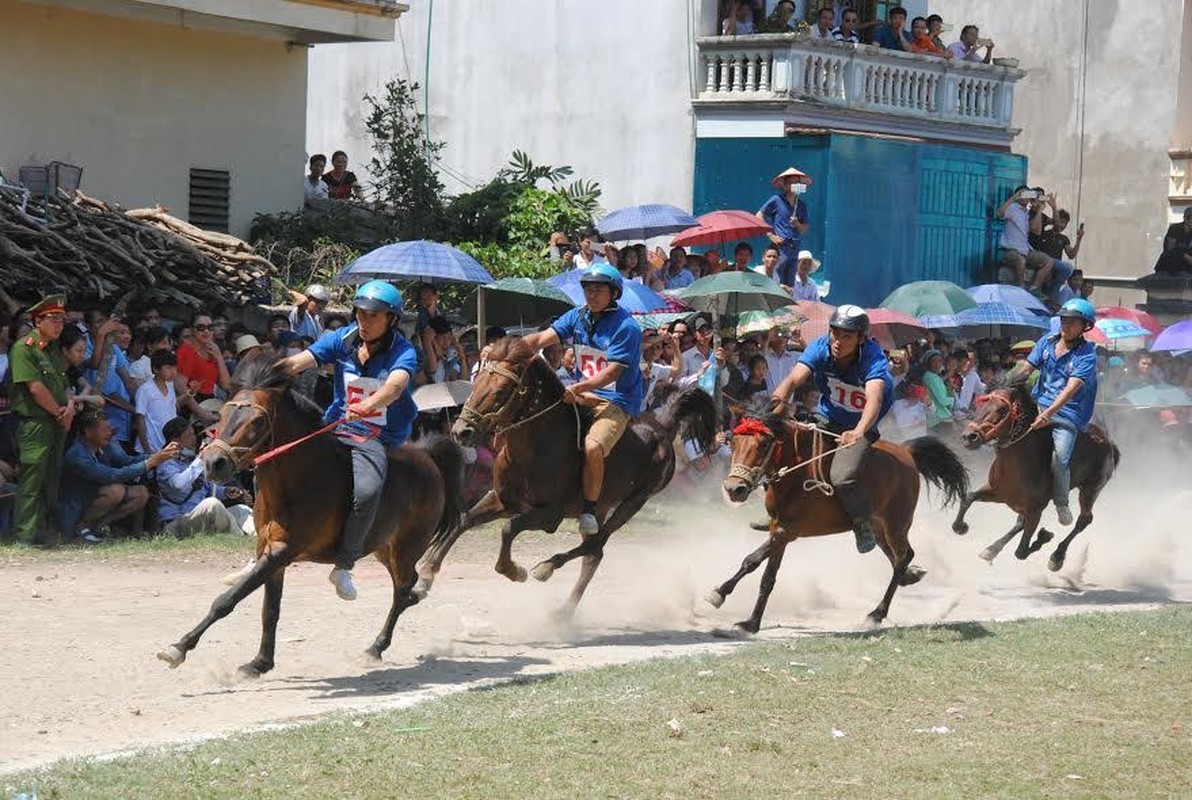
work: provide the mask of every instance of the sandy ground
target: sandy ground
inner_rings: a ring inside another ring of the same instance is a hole
[[[743,524],[759,513],[755,503],[730,510],[717,502],[654,504],[610,543],[604,563],[572,625],[561,627],[551,619],[577,572],[572,564],[547,583],[512,584],[491,571],[497,540],[481,531],[454,552],[427,601],[406,612],[382,664],[369,664],[360,656],[382,623],[389,599],[388,575],[373,561],[358,568],[359,601],[346,604],[335,597],[322,566],[298,565],[287,574],[275,671],[256,681],[239,680],[234,668],[255,655],[259,634],[259,593],[210,631],[181,669],[170,670],[153,656],[197,622],[221,588],[218,578],[244,561],[226,554],[165,558],[20,560],[0,568],[0,670],[7,690],[0,699],[0,773],[72,756],[104,754],[310,719],[325,712],[393,708],[486,682],[663,656],[726,650],[740,645],[711,633],[749,615],[760,572],[747,579],[719,611],[701,600],[761,539]],[[1192,601],[1191,492],[1152,494],[1125,480],[1103,497],[1094,526],[1072,546],[1064,572],[1053,576],[1045,567],[1051,545],[1025,563],[1014,560],[1012,543],[993,566],[977,559],[976,552],[1012,524],[1007,509],[975,507],[971,534],[961,539],[949,532],[950,517],[923,500],[911,540],[928,575],[920,584],[898,591],[887,625],[1018,618]],[[797,542],[788,551],[760,638],[789,639],[814,630],[854,630],[877,601],[889,577],[888,564],[878,552],[859,557],[849,535]],[[573,529],[520,539],[516,552],[526,566],[577,541]]]

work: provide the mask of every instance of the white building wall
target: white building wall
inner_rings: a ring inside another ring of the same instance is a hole
[[[284,42],[156,24],[4,0],[4,42],[0,54],[0,144],[0,169],[15,181],[19,166],[58,160],[84,166],[82,189],[92,196],[114,200],[127,207],[166,205],[178,217],[187,217],[190,167],[227,169],[231,171],[230,228],[237,235],[246,236],[254,213],[296,208],[301,205],[306,76],[306,49],[288,50]]]

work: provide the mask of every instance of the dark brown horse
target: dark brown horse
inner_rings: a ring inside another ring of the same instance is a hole
[[[286,567],[295,562],[333,563],[351,494],[351,473],[346,449],[325,432],[257,466],[254,517],[257,533],[256,562],[214,601],[206,618],[177,642],[157,654],[172,667],[180,666],[206,630],[260,586],[265,585],[260,652],[239,670],[254,677],[273,668],[276,633]],[[392,450],[379,512],[363,546],[388,568],[393,584],[392,605],[383,627],[366,653],[377,660],[389,645],[399,614],[419,600],[412,592],[416,577],[414,566],[435,534],[454,527],[459,518],[463,460],[459,447],[441,435]],[[322,428],[321,411],[291,388],[291,380],[273,359],[257,359],[237,371],[237,381],[242,388],[222,409],[217,439],[201,453],[209,476],[215,482],[228,481],[237,471],[252,466],[254,457]]]
[[[978,415],[967,427],[963,439],[967,448],[976,449],[986,443],[996,444],[997,452],[984,485],[967,496],[961,504],[951,529],[961,536],[970,530],[964,516],[973,502],[995,502],[1007,505],[1018,515],[1016,523],[1008,533],[981,551],[980,558],[991,562],[1016,534],[1022,534],[1015,552],[1016,558],[1025,559],[1054,538],[1050,531],[1042,528],[1032,542],[1044,510],[1052,500],[1052,435],[1048,429],[1029,430],[1038,413],[1037,405],[1025,387],[1017,386],[1011,389],[998,389],[978,399]],[[1092,510],[1098,496],[1113,474],[1120,459],[1120,453],[1115,444],[1103,437],[1080,433],[1070,463],[1072,488],[1078,490],[1080,512],[1070,533],[1063,539],[1049,558],[1048,567],[1054,572],[1062,568],[1070,542],[1093,521]]]
[[[745,558],[736,574],[705,597],[712,606],[719,607],[744,577],[766,562],[757,601],[750,617],[736,626],[750,633],[757,633],[787,545],[799,538],[836,534],[851,530],[851,523],[826,482],[836,441],[812,425],[771,414],[762,419],[748,418],[739,425],[732,440],[732,465],[723,485],[731,501],[742,503],[758,485],[766,485],[765,505],[771,521],[768,541]],[[871,503],[875,539],[893,566],[892,578],[878,606],[867,617],[873,625],[884,620],[897,587],[916,584],[926,572],[912,563],[914,552],[908,538],[919,495],[920,475],[944,493],[945,505],[961,499],[968,491],[968,472],[955,453],[935,437],[925,436],[901,445],[881,439],[873,444],[857,477],[865,484]]]
[[[437,538],[418,567],[420,593],[428,590],[450,548],[464,530],[498,518],[507,518],[495,570],[513,581],[525,581],[528,572],[511,558],[511,543],[524,529],[554,532],[566,517],[575,518],[581,513],[582,423],[588,412],[563,402],[563,387],[553,370],[520,339],[509,337],[496,343],[478,374],[470,397],[452,432],[464,444],[479,432],[494,434],[499,446],[494,467],[494,486],[466,515],[460,528]],[[707,449],[715,435],[715,405],[708,395],[694,386],[676,392],[650,420],[631,424],[607,458],[603,488],[597,505],[598,533],[585,538],[579,546],[538,563],[530,574],[542,582],[571,560],[583,557],[582,569],[562,614],[572,614],[603,557],[603,548],[610,536],[632,518],[651,496],[665,489],[676,469],[673,441],[678,433]]]

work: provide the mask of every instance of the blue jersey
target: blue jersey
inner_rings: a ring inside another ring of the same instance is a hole
[[[815,384],[821,396],[815,412],[846,429],[852,429],[858,424],[866,404],[865,384],[871,380],[882,380],[885,385],[878,422],[891,410],[894,400],[894,384],[885,352],[876,340],[867,337],[862,343],[857,357],[845,370],[838,367],[831,355],[828,334],[811,342],[799,361],[811,370]]]
[[[353,324],[342,329],[326,332],[308,349],[319,365],[334,364],[334,397],[323,417],[327,423],[344,418],[346,404],[361,401],[375,393],[394,371],[403,370],[413,377],[417,370],[417,356],[413,345],[396,330],[390,333],[387,347],[374,355],[362,366],[358,360],[357,353],[360,342],[357,332],[357,325]],[[381,427],[379,438],[387,447],[399,446],[408,439],[417,410],[408,388],[392,404],[365,421]],[[353,422],[344,427],[355,428],[362,434],[367,433],[367,427]]]
[[[1081,389],[1055,414],[1054,420],[1065,422],[1079,431],[1084,431],[1092,419],[1097,391],[1097,366],[1095,346],[1083,338],[1080,345],[1057,358],[1056,346],[1060,339],[1059,334],[1043,337],[1038,341],[1026,360],[1040,372],[1033,390],[1033,395],[1041,410],[1049,406],[1064,389],[1069,379],[1075,377],[1082,381]]]
[[[575,376],[578,381],[597,375],[611,363],[621,364],[624,368],[612,387],[596,389],[593,393],[608,400],[631,416],[636,415],[641,408],[643,396],[643,384],[640,366],[641,358],[641,329],[629,313],[618,305],[595,316],[586,306],[570,310],[554,321],[552,327],[562,341],[571,340],[575,351]]]

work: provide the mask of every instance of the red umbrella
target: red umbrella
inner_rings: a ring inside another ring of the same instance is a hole
[[[732,240],[746,239],[762,235],[771,231],[771,227],[751,213],[737,210],[724,210],[707,213],[697,218],[699,224],[678,233],[672,241],[670,246],[721,245]]]
[[[813,340],[827,334],[829,320],[837,308],[832,304],[814,301],[797,301],[794,305],[798,314],[806,320],[799,327],[804,340],[808,344]]]
[[[1164,326],[1152,315],[1145,311],[1118,306],[1096,308],[1096,319],[1118,319],[1131,321],[1148,330],[1151,334],[1156,335],[1162,331]]]
[[[872,308],[865,310],[871,322],[871,335],[879,341],[885,349],[896,349],[926,336],[926,329],[916,318],[902,312],[886,308]]]

